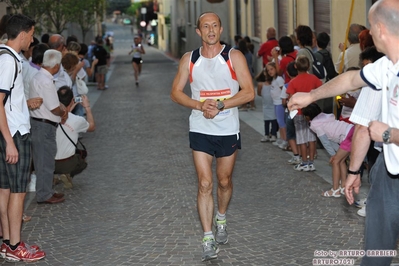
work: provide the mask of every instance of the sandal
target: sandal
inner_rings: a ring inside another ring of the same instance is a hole
[[[30,221],[32,217],[25,214],[23,214],[22,221],[25,222],[29,222]]]
[[[339,188],[336,190],[335,191],[332,187],[330,190],[326,191],[322,194],[322,196],[327,197],[334,197],[336,198],[341,197],[341,188]],[[331,191],[331,195],[330,193]]]
[[[345,195],[345,187],[340,187],[340,193],[343,195]]]

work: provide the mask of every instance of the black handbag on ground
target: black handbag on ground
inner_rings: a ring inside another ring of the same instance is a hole
[[[85,159],[87,156],[87,151],[85,147],[82,142],[78,139],[78,144],[80,144],[81,145],[83,149],[79,149],[77,144],[75,144],[65,131],[60,123],[59,125],[64,133],[74,146],[76,147],[75,154],[79,154],[82,159]]]

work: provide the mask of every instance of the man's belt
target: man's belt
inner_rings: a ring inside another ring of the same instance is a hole
[[[63,161],[67,161],[73,158],[75,155],[73,155],[69,157],[64,159],[56,159],[55,161],[59,162]]]
[[[31,118],[31,119],[45,123],[49,124],[55,127],[59,126],[58,125],[58,124],[59,123],[55,122],[45,119],[38,118],[32,117]]]

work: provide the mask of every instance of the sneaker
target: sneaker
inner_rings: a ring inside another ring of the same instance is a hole
[[[357,211],[357,213],[359,216],[366,217],[366,206],[363,207]]]
[[[270,141],[270,142],[274,142],[277,141],[277,137],[275,136],[271,136]]]
[[[314,165],[315,164],[309,164],[308,167],[308,171],[316,171],[316,169]]]
[[[284,150],[287,149],[288,145],[289,144],[285,141],[282,142],[282,143],[278,145],[279,148]]]
[[[361,199],[354,202],[354,205],[359,208],[364,208],[362,207],[366,206],[366,202],[367,198],[363,198],[365,199]]]
[[[301,163],[299,164],[298,164],[294,166],[294,170],[301,171],[305,171],[305,172],[309,171],[309,166],[310,165]]]
[[[6,245],[6,255],[5,257],[7,261],[14,262],[22,261],[27,262],[34,262],[39,260],[45,257],[45,251],[35,250],[33,248],[21,241],[19,246],[13,251],[10,247]]]
[[[288,164],[295,165],[300,164],[302,162],[300,156],[293,156],[289,161],[288,159]]]
[[[263,136],[260,141],[261,142],[269,142],[270,140],[269,136]]]
[[[219,249],[214,239],[210,237],[207,237],[203,238],[202,246],[203,248],[202,261],[207,261],[212,259],[216,259],[219,251]]]
[[[277,139],[274,143],[273,141],[273,145],[278,146],[284,143],[285,141],[281,139]]]
[[[3,241],[0,247],[0,257],[4,259],[5,257],[6,259],[6,252],[8,245],[5,243]],[[29,246],[28,244],[24,243],[25,246],[35,251],[39,251],[40,249],[40,247],[36,245]]]
[[[221,221],[217,220],[215,216],[214,222],[216,227],[215,234],[215,239],[217,244],[227,244],[228,240],[228,235],[226,227],[227,227],[226,219]]]

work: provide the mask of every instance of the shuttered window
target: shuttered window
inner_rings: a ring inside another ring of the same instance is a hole
[[[314,29],[317,33],[324,32],[330,34],[330,1],[332,0],[313,0],[314,20]]]
[[[254,24],[254,36],[260,38],[261,38],[261,15],[260,4],[260,0],[254,0],[253,4]]]
[[[283,36],[289,35],[288,28],[288,8],[289,0],[279,0],[278,3],[278,24],[277,35],[279,38]]]

